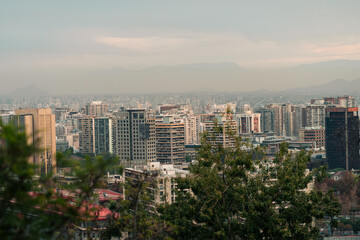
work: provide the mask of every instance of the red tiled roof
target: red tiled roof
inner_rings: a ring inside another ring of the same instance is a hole
[[[123,195],[117,192],[107,189],[97,189],[96,188],[95,193],[99,195],[98,196],[99,201],[102,202],[112,200],[117,200],[122,198],[123,196]]]

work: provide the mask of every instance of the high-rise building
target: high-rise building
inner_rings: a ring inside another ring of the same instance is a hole
[[[162,121],[156,121],[156,158],[158,162],[165,163],[176,163],[185,161],[185,123],[181,120],[176,120],[172,117],[168,116],[164,116]]]
[[[184,118],[185,126],[185,144],[191,145],[195,145],[200,144],[200,117],[198,116],[189,116]]]
[[[55,120],[55,116],[50,109],[16,109],[15,112],[16,116],[12,116],[12,123],[20,129],[24,131],[29,139],[28,143],[32,144],[36,144],[36,147],[41,150],[41,151],[34,154],[29,160],[33,164],[37,165],[38,167],[37,173],[41,174],[56,173],[56,139]]]
[[[325,105],[310,105],[306,106],[306,127],[320,127],[325,128]]]
[[[66,108],[55,108],[54,112],[55,116],[55,120],[56,122],[65,121],[66,119],[66,115],[68,111],[68,109]]]
[[[80,153],[87,154],[95,154],[94,127],[94,123],[93,118],[89,117],[91,118],[82,118],[78,119],[79,129],[79,149]]]
[[[248,113],[248,112],[252,113],[254,109],[248,104],[243,104],[245,105],[240,105],[236,107],[236,113],[240,114],[244,113]]]
[[[232,114],[227,114],[223,115],[217,115],[215,119],[215,121],[209,121],[205,122],[205,131],[207,134],[207,138],[209,142],[216,146],[217,145],[221,145],[224,147],[234,147],[235,145],[235,136],[238,136],[238,127],[236,122],[233,118]]]
[[[239,130],[239,134],[248,134],[257,133],[261,132],[261,122],[260,124],[261,115],[260,113],[256,113],[246,112],[247,113],[237,114],[235,116]]]
[[[56,125],[55,123],[56,134],[56,138],[59,139],[65,139],[65,138],[67,134],[67,129],[65,125],[63,124],[61,124],[57,123]]]
[[[107,113],[109,108],[108,105],[109,104],[103,103],[100,101],[94,101],[86,105],[85,110],[85,114],[91,116],[103,116]]]
[[[280,136],[298,136],[298,131],[302,123],[303,113],[300,107],[291,105],[289,102],[285,104],[270,104],[258,110],[257,112],[261,113],[261,130],[264,132],[274,132]]]
[[[336,107],[331,108],[327,108],[326,111],[325,127],[326,149],[326,156],[329,169],[342,168],[347,170],[356,169],[360,169],[359,148],[359,125],[358,108],[354,107],[352,108]]]
[[[294,131],[295,122],[293,109],[291,104],[289,103],[285,104],[282,104],[281,107],[281,116],[282,116],[280,136],[295,136]]]
[[[264,115],[264,119],[260,119],[262,120],[260,121],[265,123],[263,124],[268,126],[264,126],[263,131],[267,131],[265,130],[269,127],[271,127],[272,131],[276,133],[278,135],[284,135],[284,133],[283,128],[284,130],[283,113],[282,108],[280,104],[268,104],[270,105],[266,105],[264,108],[267,113],[268,114]],[[266,119],[265,120],[265,116],[266,116]],[[267,118],[267,117],[271,117],[269,118]],[[270,121],[272,122],[267,122]]]
[[[320,105],[338,105],[342,107],[356,107],[356,103],[354,98],[351,96],[350,96],[344,95],[346,96],[330,97],[325,97],[322,99],[311,99],[311,104]]]
[[[299,137],[299,133],[300,129],[305,127],[305,108],[301,106],[294,106],[294,105],[290,108],[292,108],[293,122],[293,131],[292,136],[294,136]]]
[[[87,117],[78,119],[79,123],[79,151],[84,154],[92,154],[96,155],[101,154],[112,153],[112,120],[107,117]]]
[[[256,112],[260,113],[261,118],[260,119],[260,128],[263,132],[267,133],[268,132],[275,132],[275,113],[274,109],[270,108],[265,108],[265,107],[260,109]]]
[[[153,113],[150,112],[143,109],[130,109],[121,113],[114,121],[113,131],[114,153],[119,156],[122,163],[125,167],[146,166],[148,162],[156,161],[155,120]]]
[[[306,108],[302,106],[294,106],[295,118],[295,125],[294,129],[295,133],[295,136],[299,136],[299,133],[300,129],[305,127],[306,125]]]
[[[356,103],[354,97],[350,96],[341,96],[337,98],[337,104],[341,105],[339,106],[348,107],[356,107]]]
[[[14,112],[7,110],[0,110],[0,120],[1,120],[4,125],[5,123],[5,125],[10,123],[11,119],[11,118],[14,114]]]

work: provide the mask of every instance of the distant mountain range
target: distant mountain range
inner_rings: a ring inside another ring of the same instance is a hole
[[[28,74],[27,82],[30,86],[14,90],[6,95],[19,96],[43,96],[49,93],[57,95],[70,94],[122,94],[126,93],[133,94],[175,93],[198,92],[222,92],[245,93],[253,92],[259,94],[263,92],[270,94],[320,94],[324,95],[333,94],[350,94],[360,92],[360,61],[337,60],[312,64],[301,65],[296,67],[275,69],[245,69],[234,63],[227,62],[217,63],[204,63],[170,66],[160,66],[135,70],[121,68],[83,72],[64,71],[57,73],[39,73],[33,81]],[[41,90],[34,86],[41,86]],[[12,83],[8,83],[9,89]]]
[[[29,85],[24,87],[16,89],[13,91],[7,94],[5,94],[5,96],[20,97],[37,97],[37,96],[41,97],[46,96],[50,96],[50,94],[34,85]]]
[[[287,92],[290,92],[294,94],[320,94],[325,93],[329,95],[336,94],[349,94],[351,95],[360,93],[360,78],[352,81],[348,81],[341,79],[334,80],[325,84],[317,85],[309,87],[288,89]]]

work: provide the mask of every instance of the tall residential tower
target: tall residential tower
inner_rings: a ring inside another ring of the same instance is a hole
[[[130,109],[121,113],[120,116],[114,119],[113,130],[114,153],[119,156],[122,163],[125,167],[146,166],[148,162],[156,161],[155,122],[154,115],[149,111],[142,109]]]
[[[34,154],[29,161],[33,164],[37,165],[38,169],[37,173],[41,174],[56,173],[56,140],[55,119],[55,115],[53,114],[51,109],[16,109],[15,112],[16,116],[12,116],[12,123],[20,129],[24,131],[29,139],[28,143],[32,144],[36,144],[36,147],[42,151]]]

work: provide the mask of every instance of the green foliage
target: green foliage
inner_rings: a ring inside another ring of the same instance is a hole
[[[145,171],[142,177],[128,180],[125,184],[125,199],[110,203],[114,213],[108,220],[107,228],[102,234],[102,239],[110,239],[114,236],[126,239],[306,239],[315,239],[319,231],[313,224],[314,220],[329,216],[332,229],[338,225],[334,218],[339,212],[339,202],[335,200],[331,191],[320,191],[310,188],[315,179],[320,180],[326,176],[326,171],[322,168],[311,172],[307,171],[306,164],[311,156],[303,151],[295,155],[290,154],[284,142],[273,160],[266,158],[261,148],[256,148],[229,133],[234,139],[234,147],[228,148],[211,140],[209,136],[205,134],[198,152],[197,163],[190,166],[190,176],[177,179],[178,186],[176,203],[159,207],[154,204],[155,186],[154,178]],[[93,190],[102,184],[101,179],[107,171],[122,172],[123,168],[117,168],[118,159],[112,156],[99,156],[95,157],[85,156],[81,159],[74,161],[70,152],[57,155],[58,165],[64,167],[71,167],[78,181],[70,187],[62,187],[76,196],[71,205],[53,189],[60,188],[53,176],[41,176],[38,180],[34,174],[35,166],[28,163],[28,158],[38,150],[27,144],[25,134],[17,132],[13,127],[1,125],[0,136],[0,239],[62,239],[70,237],[64,235],[67,224],[83,221],[85,216],[79,216],[79,209],[93,200]],[[343,224],[344,229],[349,229],[349,224]],[[223,129],[217,125],[219,132],[224,133]],[[85,214],[89,214],[92,209],[88,209]],[[358,226],[352,225],[353,229],[357,230]]]
[[[51,175],[47,176],[35,176],[35,170],[36,166],[29,164],[28,160],[37,150],[32,145],[28,145],[25,133],[20,133],[10,125],[6,126],[0,123],[0,220],[0,239],[64,239],[67,233],[66,226],[71,223],[76,223],[81,220],[89,214],[91,209],[80,214],[80,209],[86,203],[91,202],[94,188],[98,186],[100,179],[104,174],[112,161],[104,161],[101,157],[95,158],[91,158],[87,157],[82,163],[69,161],[67,164],[73,164],[75,175],[79,180],[72,189],[64,187],[70,194],[76,195],[71,204],[61,196],[59,192],[55,190],[57,186],[56,180]],[[64,160],[58,154],[60,161]]]
[[[109,218],[106,230],[102,234],[102,239],[111,239],[111,237],[121,237],[124,239],[169,239],[168,234],[171,229],[165,222],[161,221],[154,204],[154,200],[156,184],[154,179],[146,171],[142,177],[134,179],[128,179],[125,184],[125,200],[121,199],[111,204],[110,208],[115,214]]]
[[[360,230],[360,220],[358,220],[352,224],[352,227],[355,234],[359,234],[358,233]]]
[[[187,162],[191,162],[192,161],[192,157],[190,155],[186,155],[185,158],[186,163]]]
[[[262,149],[254,147],[236,138],[235,148],[225,148],[220,145],[215,146],[208,141],[205,135],[202,139],[202,144],[199,150],[198,162],[190,168],[190,177],[178,179],[177,201],[173,204],[162,209],[162,216],[164,220],[172,223],[175,229],[173,237],[177,239],[313,239],[317,237],[319,231],[313,224],[314,219],[330,216],[332,218],[339,213],[339,204],[333,197],[332,192],[325,193],[312,189],[304,190],[312,184],[314,180],[323,178],[326,173],[323,168],[312,172],[307,171],[306,163],[310,160],[310,155],[303,151],[294,156],[287,150],[287,146],[284,142],[275,158],[271,161],[263,155]]]

